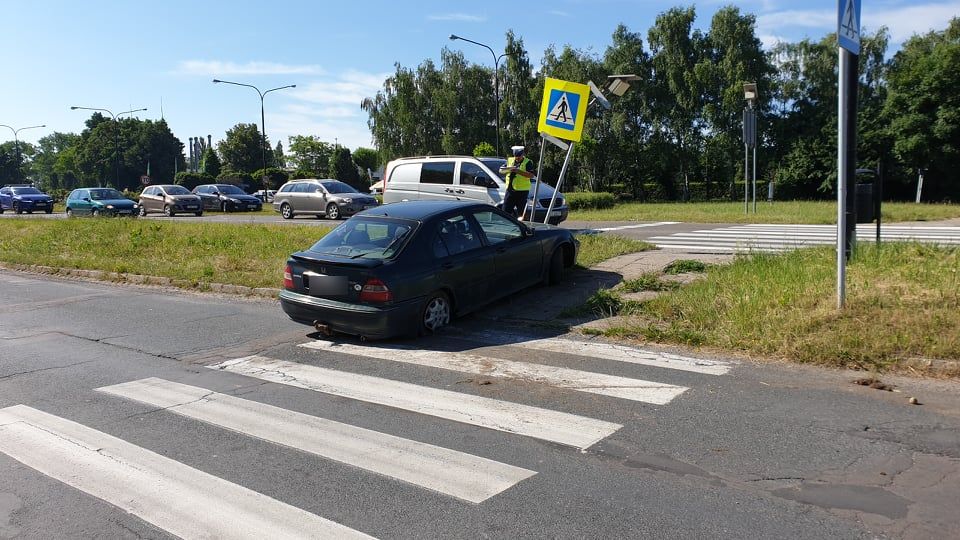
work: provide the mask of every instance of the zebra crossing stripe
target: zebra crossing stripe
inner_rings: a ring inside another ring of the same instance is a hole
[[[0,451],[25,465],[76,489],[105,501],[174,535],[184,538],[230,538],[245,539],[284,538],[372,538],[360,532],[201,471],[88,427],[23,405],[0,409]]]
[[[457,352],[435,351],[392,345],[366,346],[317,340],[298,345],[305,348],[362,356],[486,376],[530,380],[550,385],[555,387],[661,405],[666,404],[685,391],[686,387],[553,366],[514,361]]]
[[[340,371],[259,356],[249,356],[206,367],[244,375],[258,379],[373,403],[487,428],[558,443],[583,449],[589,447],[620,429],[622,425],[546,409],[376,377]]]
[[[668,353],[647,350],[616,344],[555,338],[535,338],[500,332],[485,331],[455,336],[455,338],[501,346],[515,347],[629,363],[711,375],[724,375],[733,367],[726,362],[701,359]]]
[[[474,503],[479,503],[536,474],[536,472],[464,453],[398,437],[191,386],[155,378],[150,378],[96,389],[105,393],[162,408],[168,411],[244,434],[314,454]]]

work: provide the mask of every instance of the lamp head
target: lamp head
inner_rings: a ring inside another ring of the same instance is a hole
[[[743,85],[744,93],[744,99],[751,103],[758,98],[757,83],[746,83]]]
[[[451,34],[449,37],[450,40],[456,40],[460,39],[460,37],[454,34]]]
[[[218,79],[213,79],[212,83],[219,83],[224,82]]]
[[[634,74],[618,74],[608,76],[610,83],[608,86],[608,90],[613,94],[619,97],[623,95],[630,87],[630,82],[635,81],[640,79],[640,77]]]

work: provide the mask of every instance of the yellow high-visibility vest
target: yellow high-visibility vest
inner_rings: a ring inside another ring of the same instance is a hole
[[[505,179],[507,184],[507,188],[516,191],[529,191],[531,186],[530,178],[511,172],[505,173]],[[507,160],[507,167],[517,166],[521,170],[531,172],[532,161],[524,156],[518,165],[516,165],[518,157],[509,157]]]

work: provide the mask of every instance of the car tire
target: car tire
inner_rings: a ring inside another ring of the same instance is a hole
[[[557,247],[554,251],[551,257],[547,275],[546,284],[549,285],[558,285],[562,279],[564,270],[563,251],[563,247]]]
[[[326,208],[325,216],[329,219],[336,220],[340,219],[340,211],[339,206],[335,203],[330,203]]]
[[[221,211],[225,213],[229,212],[228,211],[228,206],[227,202],[222,202],[221,205]]]
[[[93,209],[91,213],[93,217],[99,217],[101,212],[100,211],[99,209]]]
[[[65,211],[66,217],[69,218],[73,217],[73,215],[72,211],[69,207],[65,209]]]
[[[438,291],[429,296],[422,308],[419,325],[419,335],[425,335],[432,334],[439,330],[450,322],[452,310],[450,300],[448,295],[442,291]]]
[[[291,207],[288,203],[283,203],[280,208],[280,212],[283,219],[288,219],[288,220],[293,218],[293,211]]]
[[[53,210],[51,209],[53,208],[49,208],[45,210],[46,215],[47,214],[51,214]]]
[[[141,203],[138,213],[140,217],[145,217],[147,214],[147,212],[144,206]]]
[[[22,214],[23,211],[17,203],[13,203],[12,207],[15,214]]]
[[[170,205],[165,205],[163,211],[164,215],[167,217],[174,217],[176,214]]]
[[[203,215],[203,211],[197,211],[199,212],[195,212],[195,216],[198,217],[202,217]]]

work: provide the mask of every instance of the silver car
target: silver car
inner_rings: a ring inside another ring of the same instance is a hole
[[[161,212],[166,216],[171,217],[179,213],[189,213],[198,216],[202,216],[203,208],[201,199],[182,186],[178,185],[153,185],[145,188],[141,193],[139,199],[139,212],[141,216],[154,212]]]
[[[274,196],[273,205],[275,211],[279,212],[284,219],[291,219],[296,215],[313,215],[318,218],[339,219],[379,205],[376,198],[359,192],[349,185],[334,179],[299,179],[285,183]]]

